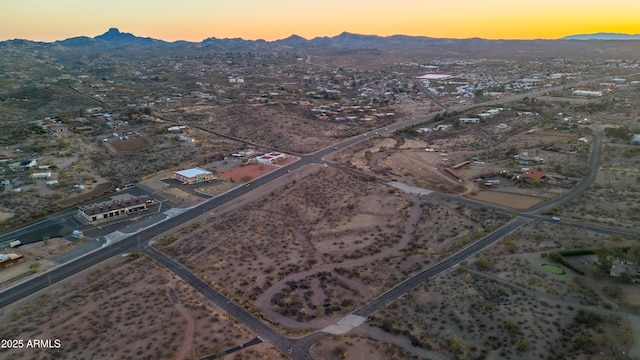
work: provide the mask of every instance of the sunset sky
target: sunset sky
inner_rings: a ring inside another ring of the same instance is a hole
[[[316,1],[294,0],[126,0],[93,1],[81,0],[21,0],[17,1],[4,1],[0,9],[0,40],[23,39],[42,41],[53,41],[84,35],[92,37],[103,33],[112,27],[140,36],[173,41],[177,40],[200,41],[208,37],[277,40],[296,34],[309,39],[319,36],[334,36],[344,31],[362,34],[391,35],[398,34],[453,38],[480,37],[490,39],[552,39],[574,34],[609,32],[640,34],[640,0],[612,0],[604,1],[582,0],[482,0],[433,1],[417,0],[332,0]]]

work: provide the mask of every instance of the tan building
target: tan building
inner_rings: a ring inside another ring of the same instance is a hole
[[[132,213],[136,213],[147,209],[148,204],[153,202],[153,199],[147,196],[141,196],[137,197],[129,194],[124,194],[111,197],[111,199],[106,201],[80,206],[78,214],[81,218],[91,222],[121,216],[125,216]]]

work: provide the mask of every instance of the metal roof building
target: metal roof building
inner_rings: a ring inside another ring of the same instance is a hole
[[[196,168],[189,169],[175,172],[174,174],[175,178],[185,183],[193,183],[201,181],[209,180],[214,178],[213,173],[210,171],[196,167]]]

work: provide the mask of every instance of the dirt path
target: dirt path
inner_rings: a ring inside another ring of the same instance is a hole
[[[272,297],[282,290],[285,284],[290,281],[298,281],[321,272],[329,272],[359,292],[365,295],[367,299],[371,298],[369,287],[352,279],[347,278],[334,272],[335,268],[350,268],[367,264],[383,259],[396,253],[407,246],[411,240],[417,224],[420,218],[422,211],[420,205],[420,201],[414,195],[406,194],[402,194],[408,201],[413,204],[410,215],[405,225],[405,230],[403,235],[398,243],[392,247],[383,250],[379,253],[371,256],[356,259],[346,260],[340,263],[325,264],[309,270],[289,275],[274,284],[263,292],[253,304],[264,313],[268,318],[284,327],[293,328],[306,328],[310,327],[321,328],[333,324],[337,320],[343,317],[342,315],[326,319],[319,319],[310,321],[306,323],[300,322],[282,315],[272,310],[271,301]]]
[[[183,335],[183,339],[177,352],[172,359],[181,360],[190,358],[194,338],[195,326],[195,320],[191,312],[181,304],[175,290],[177,279],[173,278],[168,285],[169,289],[168,294],[172,303],[185,319],[186,323],[185,331]]]

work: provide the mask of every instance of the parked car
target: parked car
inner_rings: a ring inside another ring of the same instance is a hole
[[[556,222],[560,221],[560,218],[556,216],[553,216],[551,219],[551,220]]]

